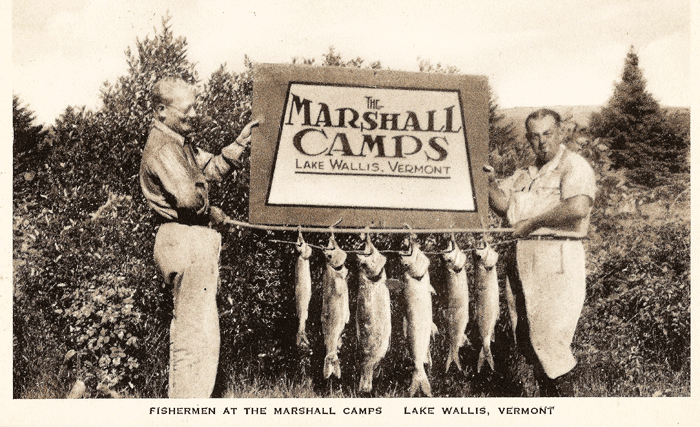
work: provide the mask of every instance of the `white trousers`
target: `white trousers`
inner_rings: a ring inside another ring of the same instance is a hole
[[[585,257],[582,242],[569,240],[522,240],[517,243],[517,264],[529,327],[531,343],[535,353],[548,377],[556,378],[570,371],[577,364],[571,350],[571,345],[579,317],[581,313],[585,297]]]
[[[218,264],[221,244],[221,235],[208,227],[192,226],[175,223],[167,223],[161,225],[156,236],[154,251],[154,258],[167,284],[172,286],[174,309],[170,332],[170,364],[168,397],[173,398],[209,398],[213,390],[218,364],[220,341],[218,312],[216,302],[216,295],[218,290],[219,272]]]

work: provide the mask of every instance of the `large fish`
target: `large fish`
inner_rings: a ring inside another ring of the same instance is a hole
[[[499,256],[488,244],[482,249],[475,249],[476,273],[476,283],[475,287],[476,299],[476,318],[482,342],[482,347],[478,356],[477,369],[479,373],[485,361],[487,361],[493,371],[494,369],[494,362],[490,347],[495,338],[494,333],[497,320],[499,316],[499,293],[496,264]]]
[[[409,390],[411,397],[420,389],[426,396],[432,396],[430,386],[425,369],[424,364],[432,365],[429,346],[431,336],[436,333],[437,329],[432,320],[432,296],[435,292],[431,285],[428,270],[430,262],[426,255],[421,251],[417,242],[412,241],[410,255],[401,255],[401,262],[405,269],[403,276],[403,292],[406,313],[405,320],[405,329],[410,348],[410,352],[414,362],[414,371],[411,385]]]
[[[299,323],[296,341],[296,345],[300,347],[308,348],[309,344],[305,328],[308,315],[308,308],[311,296],[311,282],[310,263],[309,259],[312,253],[312,248],[304,241],[303,236],[299,232],[296,248],[299,254],[296,265],[295,276],[295,286],[296,306]]]
[[[347,281],[348,271],[344,264],[347,254],[338,247],[333,234],[331,236],[328,248],[323,250],[326,258],[326,265],[323,278],[323,290],[322,313],[321,321],[326,351],[324,362],[324,378],[328,378],[334,374],[337,378],[341,376],[338,352],[341,346],[341,335],[346,324],[349,320],[349,303]]]
[[[450,242],[450,248],[448,252],[443,255],[447,286],[447,335],[449,346],[445,372],[448,372],[453,361],[458,369],[462,370],[459,358],[459,348],[463,346],[467,340],[465,332],[469,319],[469,294],[466,271],[466,256],[462,250],[458,247],[453,236]]]
[[[386,285],[387,277],[385,269],[386,258],[375,248],[367,233],[365,248],[365,254],[358,254],[359,266],[359,286],[357,300],[356,322],[359,346],[361,353],[361,373],[359,389],[363,392],[370,392],[372,388],[372,381],[375,367],[385,355],[389,346],[391,329],[390,293]]]

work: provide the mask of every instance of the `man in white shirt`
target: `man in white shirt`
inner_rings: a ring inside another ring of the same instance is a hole
[[[585,297],[585,260],[582,239],[586,236],[590,220],[590,214],[596,191],[595,175],[587,161],[564,145],[559,114],[552,110],[542,109],[531,113],[526,120],[527,138],[536,156],[535,165],[517,171],[514,175],[499,182],[491,180],[489,191],[490,205],[496,213],[507,218],[514,229],[514,236],[518,238],[515,260],[511,260],[506,266],[518,309],[518,342],[533,365],[541,396],[559,396],[570,393],[567,375],[577,364],[570,348]]]

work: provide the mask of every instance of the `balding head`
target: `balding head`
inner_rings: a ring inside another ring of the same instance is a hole
[[[193,87],[181,78],[173,76],[169,76],[160,79],[155,83],[151,92],[152,104],[157,110],[158,104],[163,104],[167,106],[171,105],[176,97],[178,96],[181,91],[193,91]]]
[[[196,117],[195,94],[194,88],[184,80],[178,77],[166,77],[155,83],[152,92],[152,100],[156,119],[164,124],[174,131],[182,135],[189,133],[192,129],[192,120]]]

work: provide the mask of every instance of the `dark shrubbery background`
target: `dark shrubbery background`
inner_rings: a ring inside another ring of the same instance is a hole
[[[155,80],[166,75],[178,75],[202,87],[198,106],[201,116],[194,137],[204,149],[214,152],[231,142],[249,119],[254,75],[248,58],[243,73],[228,72],[224,64],[202,84],[188,56],[186,39],[174,36],[166,17],[160,32],[137,42],[135,51],[127,50],[128,74],[102,88],[103,106],[96,112],[69,106],[49,130],[33,125],[33,113],[14,97],[13,216],[13,397],[63,398],[76,378],[86,382],[89,396],[107,396],[110,390],[134,397],[164,397],[167,393],[168,329],[172,308],[170,290],[162,287],[151,257],[155,231],[138,183],[139,162],[152,118],[148,95]],[[689,204],[689,122],[684,114],[668,115],[646,94],[634,51],[629,53],[622,85],[588,130],[567,119],[568,144],[594,163],[600,189],[594,211],[588,250],[588,296],[574,345],[580,362],[578,395],[689,394],[690,351]],[[356,396],[354,306],[341,352],[343,379],[322,381],[323,342],[320,324],[320,277],[323,263],[318,253],[312,257],[313,293],[307,327],[312,352],[301,352],[295,347],[296,318],[294,302],[293,247],[270,243],[269,238],[292,240],[295,233],[274,233],[248,229],[224,228],[219,301],[222,342],[217,394],[242,393],[240,383],[268,389],[282,381],[299,384],[310,379],[314,393],[324,396]],[[533,394],[534,385],[521,358],[516,354],[505,311],[499,322],[495,347],[497,373],[473,374],[478,345],[461,350],[466,372],[443,374],[446,342],[440,334],[433,345],[432,385],[436,396],[484,395],[493,396]],[[501,177],[528,162],[529,148],[491,97],[490,159]],[[392,343],[375,384],[378,395],[403,396],[410,380],[410,364],[402,333],[399,307],[394,307]],[[232,218],[247,220],[249,171],[246,167],[212,190],[211,196]],[[438,258],[433,255],[430,273],[437,294],[434,298],[434,321],[443,331],[444,281]],[[379,61],[366,65],[361,57],[346,61],[331,48],[319,65],[382,69]],[[634,135],[627,137],[618,117],[648,123],[629,107],[641,99],[653,124],[636,128]],[[456,69],[420,61],[421,72],[457,73]],[[376,236],[377,247],[398,249],[400,237]],[[354,301],[356,259],[348,256],[350,297]],[[421,236],[426,247],[444,248],[445,236]],[[357,235],[338,237],[342,248],[360,247]],[[493,236],[503,256],[509,249],[508,236]],[[389,254],[388,276],[398,278],[395,256]],[[307,241],[326,245],[327,236],[310,234]],[[458,237],[464,249],[474,244],[471,235]],[[293,59],[296,64],[316,65],[313,59]],[[478,342],[472,330],[470,342]]]

